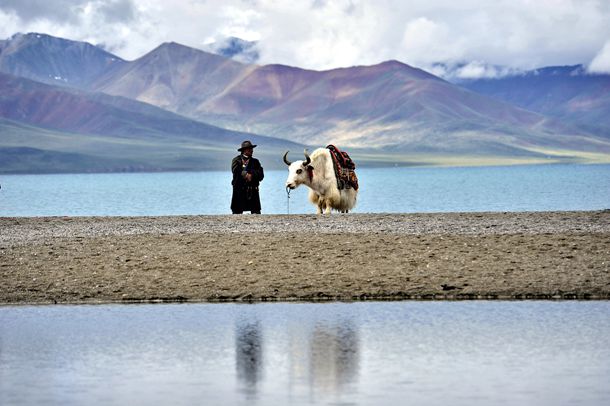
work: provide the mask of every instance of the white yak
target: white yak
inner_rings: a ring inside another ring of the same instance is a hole
[[[287,159],[288,150],[284,155],[284,161],[289,167],[289,173],[286,183],[286,188],[293,189],[303,184],[309,187],[309,199],[311,203],[317,206],[317,214],[325,213],[330,215],[331,209],[346,213],[354,208],[356,203],[358,191],[352,187],[340,189],[338,188],[334,165],[330,152],[327,148],[318,148],[310,156],[305,149],[304,153],[306,159],[292,162]]]

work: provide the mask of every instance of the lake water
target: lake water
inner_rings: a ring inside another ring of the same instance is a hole
[[[400,404],[427,405],[610,405],[610,302],[413,302],[229,304],[56,306],[0,306],[0,405],[191,405],[196,404],[259,405],[396,405]]]
[[[531,166],[437,168],[360,168],[358,172],[361,187],[356,212],[364,213],[401,212],[528,211],[563,210],[593,210],[610,208],[610,165],[538,165]],[[231,174],[227,171],[222,172],[38,175],[0,175],[0,216],[88,216],[92,215],[127,216],[162,215],[230,214]],[[315,209],[307,200],[307,191],[304,186],[292,192],[288,209],[284,184],[288,171],[268,171],[260,189],[264,214],[302,213],[315,213]]]

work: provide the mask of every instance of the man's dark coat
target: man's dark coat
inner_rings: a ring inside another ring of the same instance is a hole
[[[259,183],[264,179],[264,171],[259,161],[252,157],[248,160],[248,164],[244,166],[244,161],[242,155],[239,155],[232,160],[231,166],[233,177],[232,183],[233,187],[233,191],[231,203],[231,209],[233,213],[241,213],[244,211],[250,211],[253,213],[260,213],[261,207],[259,192]],[[245,178],[246,173],[252,174],[252,180],[248,183]]]

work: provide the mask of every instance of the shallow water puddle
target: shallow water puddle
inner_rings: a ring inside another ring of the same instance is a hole
[[[484,404],[563,404],[598,405],[610,402],[610,302],[370,302],[362,303],[185,304],[173,305],[22,306],[0,307],[0,404],[20,405],[41,404],[69,405],[86,404],[260,404]]]

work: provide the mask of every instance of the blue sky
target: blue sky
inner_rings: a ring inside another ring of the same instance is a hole
[[[436,61],[450,65],[467,63],[464,72],[474,76],[498,74],[487,65],[500,65],[515,69],[530,69],[543,66],[584,63],[596,72],[610,72],[610,0],[329,0],[290,1],[272,0],[74,0],[0,0],[0,38],[7,38],[17,32],[39,32],[100,45],[126,59],[131,60],[141,56],[163,42],[173,41],[198,48],[229,35],[258,41],[260,63],[279,63],[319,70],[356,65],[373,64],[393,59],[429,70]]]

